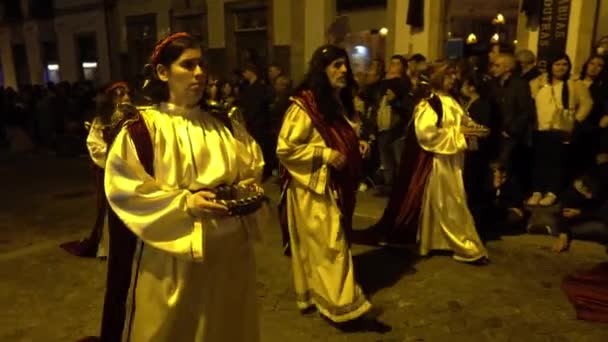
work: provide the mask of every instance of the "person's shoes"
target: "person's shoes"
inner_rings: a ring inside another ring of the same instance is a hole
[[[545,195],[538,203],[541,206],[551,206],[555,204],[557,200],[557,196],[554,193],[550,192],[546,194]]]
[[[388,197],[390,194],[390,190],[389,186],[383,185],[384,186],[379,186],[374,194],[374,196],[379,197]]]
[[[380,334],[384,334],[392,331],[392,327],[389,325],[380,321],[378,318],[369,317],[366,315],[358,318],[344,323],[339,324],[339,329],[345,332],[372,332]]]
[[[526,201],[527,205],[534,206],[540,205],[539,204],[540,200],[544,199],[542,193],[538,192],[534,192],[531,197]]]
[[[317,310],[315,306],[313,305],[304,309],[300,309],[300,313],[303,315],[309,315],[315,313]]]
[[[80,257],[93,258],[97,257],[97,252],[98,246],[96,242],[88,239],[82,239],[84,240],[71,241],[61,244],[60,247],[70,254]]]
[[[95,336],[89,336],[82,338],[76,341],[79,342],[101,342],[101,339],[99,337]]]

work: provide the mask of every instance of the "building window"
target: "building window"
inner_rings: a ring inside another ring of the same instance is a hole
[[[338,12],[348,10],[357,10],[371,8],[387,8],[387,0],[336,0],[336,8]]]
[[[20,0],[5,0],[1,2],[0,1],[0,5],[3,6],[3,19],[7,21],[17,21],[23,19],[23,15],[20,4]]]
[[[172,32],[187,32],[189,33],[200,41],[203,47],[208,46],[207,42],[208,42],[206,31],[207,23],[206,19],[206,15],[200,14],[195,14],[193,15],[187,15],[177,16],[173,17]]]
[[[89,81],[95,81],[97,78],[97,72],[98,68],[97,61],[97,39],[95,33],[91,32],[92,33],[86,33],[75,35],[77,54],[77,62],[79,65],[81,72],[81,79]]]
[[[54,1],[52,0],[38,1],[40,0],[30,0],[29,4],[30,12],[30,17],[37,19],[48,19],[53,17],[54,13]]]
[[[267,11],[265,8],[255,9],[234,12],[235,24],[235,32],[265,31],[267,26]]]

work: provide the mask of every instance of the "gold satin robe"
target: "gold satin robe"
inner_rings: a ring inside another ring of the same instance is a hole
[[[278,138],[277,155],[281,163],[288,171],[292,178],[285,193],[287,204],[287,216],[292,254],[293,273],[297,298],[297,306],[302,310],[314,305],[324,316],[335,322],[343,322],[359,317],[369,310],[371,306],[355,279],[351,253],[340,222],[340,211],[337,204],[336,197],[329,188],[329,178],[331,171],[328,165],[328,160],[331,150],[314,127],[310,118],[301,106],[293,103],[286,113]]]
[[[460,130],[462,120],[467,120],[461,107],[452,97],[439,95],[443,109],[443,116],[441,126],[437,127],[438,116],[428,102],[424,101],[417,106],[415,114],[415,129],[418,142],[421,148],[433,154],[432,169],[428,177],[423,197],[421,217],[418,235],[421,255],[426,255],[432,250],[448,250],[454,252],[453,258],[460,261],[474,261],[488,256],[476,230],[473,218],[468,208],[462,175],[465,152],[467,145],[464,134]]]
[[[257,231],[259,212],[245,217],[196,218],[187,213],[186,202],[191,190],[208,189],[253,178],[259,182],[264,163],[260,149],[243,127],[235,123],[233,136],[227,128],[209,114],[198,109],[186,110],[167,104],[145,110],[142,114],[150,133],[154,150],[154,178],[147,174],[139,161],[133,141],[125,129],[119,133],[107,157],[105,183],[106,193],[111,207],[123,221],[145,244],[135,255],[136,285],[134,292],[136,309],[132,320],[126,324],[125,331],[131,330],[130,342],[170,341],[209,341],[254,342],[259,340],[259,331],[256,298],[255,263],[252,243]]]
[[[96,166],[102,169],[105,168],[107,153],[107,145],[103,137],[103,131],[104,127],[99,118],[95,118],[90,126],[86,141],[86,145],[91,159]],[[109,249],[108,223],[107,215],[104,215],[104,223],[99,242],[97,252],[97,257],[107,257]],[[103,191],[102,188],[96,191]]]

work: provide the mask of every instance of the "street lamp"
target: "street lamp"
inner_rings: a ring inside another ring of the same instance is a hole
[[[506,21],[504,17],[501,13],[498,13],[494,19],[492,21],[493,24],[496,25],[503,25],[507,22]]]
[[[496,26],[496,34],[492,36],[491,43],[495,43],[502,39],[501,38],[502,30],[502,26],[505,25],[506,21],[504,16],[500,13],[498,13],[495,18],[492,19],[492,24]]]
[[[468,45],[476,44],[477,42],[477,38],[475,34],[474,33],[470,33],[467,37],[466,42]]]

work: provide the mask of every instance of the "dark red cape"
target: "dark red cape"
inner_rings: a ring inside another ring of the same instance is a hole
[[[378,239],[385,240],[390,243],[404,244],[415,243],[416,239],[424,191],[427,179],[432,168],[433,154],[422,149],[418,143],[415,132],[413,120],[408,125],[398,171],[388,203],[381,218],[372,228]]]
[[[346,166],[341,170],[331,169],[329,183],[330,189],[338,193],[338,205],[342,214],[342,226],[348,239],[352,230],[352,222],[356,201],[356,195],[362,171],[362,158],[359,149],[359,140],[355,131],[344,117],[340,116],[331,122],[327,121],[319,111],[312,91],[304,91],[294,99],[302,106],[311,119],[313,126],[319,133],[328,147],[343,154],[347,160]],[[279,216],[283,231],[283,235],[285,241],[287,231],[286,199],[283,195],[279,204]],[[291,178],[290,174],[285,168],[281,167],[281,181],[283,194]]]

